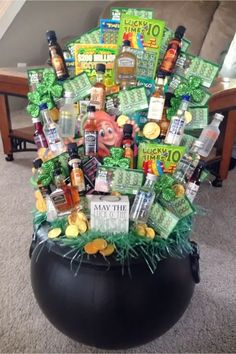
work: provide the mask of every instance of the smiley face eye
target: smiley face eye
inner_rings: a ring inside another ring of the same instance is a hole
[[[107,130],[109,134],[113,134],[113,129],[112,128],[108,128]]]
[[[105,137],[105,133],[104,129],[102,129],[99,131],[99,135],[102,137]]]

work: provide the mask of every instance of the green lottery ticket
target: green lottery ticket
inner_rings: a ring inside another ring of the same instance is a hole
[[[153,17],[153,9],[134,8],[116,7],[111,7],[110,14],[112,19],[120,21],[121,16],[125,14],[135,16],[146,19],[152,19]]]
[[[163,57],[167,49],[169,41],[173,38],[174,38],[174,31],[166,27],[165,27],[162,41],[160,50],[160,54],[159,59]],[[188,49],[191,43],[191,41],[184,37],[182,40],[182,45],[181,50],[182,52],[186,52]]]
[[[181,146],[184,146],[186,148],[186,152],[190,150],[193,145],[193,144],[197,139],[191,135],[187,134],[184,134],[182,139],[181,142]]]
[[[208,125],[208,106],[204,106],[204,107],[191,107],[187,110],[192,114],[192,118],[191,122],[186,125],[186,130],[189,130],[202,129]]]
[[[167,238],[172,232],[177,224],[179,220],[179,218],[177,217],[169,211],[161,206],[160,204],[156,203],[152,206],[149,216],[148,220],[148,224],[152,226],[157,233],[163,238]]]
[[[142,186],[143,182],[144,175],[142,170],[138,170],[126,169],[117,168],[113,173],[112,187],[112,191],[114,191],[118,192],[122,194],[137,194],[138,190]]]
[[[116,20],[108,19],[100,19],[100,23],[101,39],[101,43],[110,44],[115,44],[117,43],[119,28],[120,22]]]
[[[174,93],[179,84],[182,83],[186,82],[186,80],[182,77],[176,74],[174,74],[171,78],[168,84],[168,92]],[[197,102],[190,101],[190,107],[192,107],[205,106],[210,98],[211,96],[211,95],[206,89],[202,89],[204,94],[201,101],[196,103]]]
[[[118,93],[114,93],[106,96],[106,101],[105,103],[106,111],[109,115],[117,117],[122,114],[121,108],[119,95]]]
[[[147,51],[140,49],[134,48],[130,48],[131,52],[136,55],[137,59],[137,76],[139,76],[154,79],[156,76],[157,65],[158,53],[155,51],[150,51],[152,50]]]
[[[218,74],[220,67],[215,63],[205,60],[201,58],[188,53],[181,52],[175,66],[175,73],[187,79],[191,76],[196,76],[201,78],[202,80],[202,85],[208,88],[211,86],[215,78]]]
[[[71,91],[74,93],[75,97],[75,101],[78,101],[89,95],[92,86],[87,74],[84,72],[74,77],[76,78],[66,80],[63,84],[64,90],[67,91]]]
[[[86,44],[97,44],[101,42],[101,38],[100,27],[96,27],[90,30],[91,31],[86,32],[80,36],[74,38],[69,41],[65,44],[65,46],[70,53],[73,58],[75,56],[74,51],[75,44],[79,43]]]
[[[140,111],[144,110],[148,108],[148,102],[146,94],[145,89],[144,87],[136,87],[126,90],[120,91],[118,95],[120,103],[120,109],[123,114],[127,114],[128,115],[134,112]]]
[[[181,219],[187,216],[192,215],[195,211],[192,205],[186,196],[182,197],[179,197],[172,201],[168,201],[168,202],[162,198],[159,199],[160,204],[168,210],[178,218]]]
[[[140,87],[144,87],[147,97],[150,97],[155,90],[155,80],[145,77],[139,77],[138,75],[137,80],[137,86]]]

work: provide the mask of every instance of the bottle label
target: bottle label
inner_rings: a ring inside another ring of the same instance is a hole
[[[80,191],[84,191],[85,189],[85,184],[83,171],[80,168],[76,168],[72,170],[71,175],[71,180],[72,186],[78,187],[79,192]]]
[[[189,181],[199,161],[199,159],[198,158],[194,159],[190,156],[183,156],[179,162],[177,166],[177,169],[175,173],[175,177],[181,182],[185,182]]]
[[[85,136],[85,155],[87,156],[92,155],[96,155],[98,151],[98,132],[96,131],[85,131],[84,138]]]
[[[176,119],[172,119],[170,126],[169,133],[176,135],[182,135],[184,126],[184,122],[185,123],[183,119],[175,118]]]
[[[190,202],[194,202],[192,201],[194,200],[199,189],[199,185],[196,184],[192,182],[189,182],[186,189],[186,195],[190,201]]]
[[[59,209],[63,207],[67,208],[68,204],[64,194],[62,190],[61,193],[58,193],[54,195],[51,194],[50,197],[52,200],[56,208]]]
[[[131,68],[135,67],[135,60],[133,58],[125,57],[121,57],[123,58],[119,58],[117,62],[118,66],[118,67],[123,68],[121,67],[125,68],[123,67],[127,68]]]
[[[165,99],[163,98],[151,97],[149,105],[148,115],[147,117],[148,119],[152,119],[158,121],[160,121],[162,117],[164,106]]]
[[[102,110],[104,106],[104,89],[100,87],[101,88],[96,87],[92,87],[91,92],[90,104],[95,106],[96,108],[96,110]]]
[[[52,128],[48,129],[47,133],[47,137],[49,144],[52,144],[58,141],[59,140],[58,136],[58,132],[56,127],[54,128]]]
[[[175,43],[171,43],[168,47],[166,52],[162,63],[159,69],[167,72],[170,73],[172,72],[178,56],[178,50],[179,46]]]
[[[38,149],[44,147],[48,147],[48,146],[45,136],[43,134],[39,134],[35,136],[34,135],[34,140],[35,144]]]
[[[218,132],[214,131],[209,131],[209,130],[205,132],[203,131],[200,137],[200,141],[203,142],[203,146],[199,151],[200,155],[204,156],[208,156],[214,145],[218,137]]]
[[[154,199],[154,194],[151,192],[143,191],[139,191],[136,195],[131,211],[131,219],[134,221],[143,221],[145,222],[147,220],[149,211]]]

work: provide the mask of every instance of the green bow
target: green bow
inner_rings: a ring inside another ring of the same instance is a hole
[[[45,103],[47,104],[49,110],[53,108],[55,106],[54,99],[59,98],[62,96],[63,90],[63,86],[56,83],[56,76],[54,72],[50,69],[45,68],[43,72],[43,81],[36,86],[36,91],[28,93],[28,97],[29,103],[26,109],[29,114],[34,118],[39,116],[40,112],[39,108],[40,104]]]
[[[174,183],[174,178],[166,174],[164,174],[160,176],[155,185],[154,190],[158,197],[162,197],[165,201],[171,201],[175,199],[176,195],[175,191],[172,188],[172,187]]]
[[[176,97],[180,97],[184,95],[187,95],[191,97],[191,100],[195,102],[196,103],[200,103],[202,100],[204,96],[204,91],[201,87],[202,83],[202,79],[198,77],[192,76],[189,77],[189,78],[179,84],[174,93]]]
[[[121,167],[125,169],[130,167],[130,159],[128,158],[123,158],[124,150],[125,149],[113,147],[110,150],[110,155],[112,155],[108,157],[104,157],[103,162],[104,166],[111,167]]]
[[[54,158],[43,163],[40,169],[40,174],[39,172],[38,178],[36,182],[42,184],[43,186],[47,186],[51,184],[53,182],[54,176],[54,171],[59,162],[59,164],[62,169],[62,173],[65,177],[65,178],[69,176],[68,161],[68,153],[64,153]]]
[[[181,102],[181,98],[179,97],[172,97],[170,101],[171,102],[171,106],[168,110],[167,114],[167,118],[170,119],[175,115],[179,107]]]

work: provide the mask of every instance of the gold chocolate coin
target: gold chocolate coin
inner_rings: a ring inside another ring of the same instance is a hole
[[[48,237],[49,239],[53,239],[59,237],[62,231],[61,228],[53,228],[55,229],[51,229],[48,233]]]
[[[91,254],[96,254],[98,251],[94,246],[93,242],[88,242],[84,247],[84,251],[88,254],[93,255]]]
[[[153,228],[149,227],[147,227],[146,230],[146,236],[149,238],[153,239],[155,236],[155,232]]]
[[[117,121],[116,121],[119,127],[123,127],[129,120],[129,117],[128,117],[124,115],[120,115],[117,119]]]
[[[179,184],[176,184],[172,186],[173,190],[174,190],[177,197],[181,197],[185,195],[185,189],[183,185]]]
[[[87,218],[85,214],[84,213],[80,211],[81,212],[77,212],[77,217],[78,219],[83,221],[86,222],[87,222]]]
[[[158,124],[154,122],[150,122],[146,124],[145,125],[143,129],[143,134],[145,138],[152,140],[157,138],[160,134],[160,128]]]
[[[192,116],[191,112],[187,111],[185,111],[185,120],[186,124],[190,123],[192,120]]]
[[[68,216],[68,223],[71,225],[75,225],[77,220],[77,213],[78,212],[74,211]]]
[[[86,232],[88,227],[87,226],[87,222],[83,221],[84,220],[79,220],[79,221],[80,222],[76,222],[76,226],[78,227],[80,233],[84,233]],[[78,218],[77,220],[78,221]]]
[[[104,256],[110,256],[115,250],[115,249],[114,245],[110,244],[108,244],[106,248],[103,250],[98,251],[101,253],[99,254],[102,254]]]
[[[141,225],[137,225],[137,227],[135,229],[136,233],[140,236],[145,236],[146,234],[146,229],[145,225],[139,224]]]
[[[76,238],[78,235],[79,234],[79,230],[77,226],[75,225],[70,225],[68,226],[67,227],[65,233],[66,237],[69,238]]]
[[[92,241],[93,242],[93,246],[96,250],[97,248],[97,251],[101,251],[105,249],[107,247],[107,243],[106,240],[105,240],[101,238],[98,238]]]

